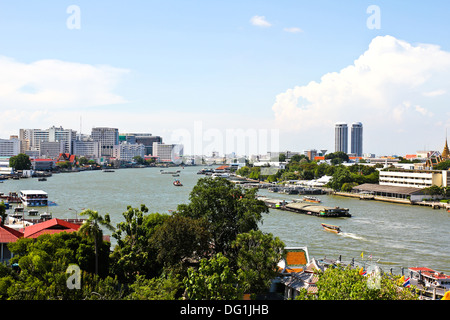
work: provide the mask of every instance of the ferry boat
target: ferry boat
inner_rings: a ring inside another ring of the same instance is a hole
[[[33,206],[48,206],[48,194],[45,192],[41,190],[21,190],[19,193],[19,197],[23,205],[32,207]]]
[[[323,224],[321,224],[325,231],[327,231],[335,233],[340,233],[341,231],[340,227],[338,226],[326,224],[321,223]]]
[[[438,296],[444,296],[445,292],[450,291],[450,275],[447,275],[441,272],[438,272],[432,269],[424,267],[419,267],[415,268],[409,268],[410,276],[410,284],[415,286],[425,294],[430,291],[433,292],[434,290],[434,294]]]
[[[181,182],[179,180],[175,180],[173,183],[174,186],[183,186]]]
[[[303,199],[303,201],[308,202],[317,203],[321,203],[321,200],[319,198],[310,196],[304,196]]]
[[[28,215],[33,216],[37,216],[39,212],[37,211],[39,210],[32,209],[28,211]]]

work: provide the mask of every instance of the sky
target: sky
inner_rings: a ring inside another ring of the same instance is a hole
[[[121,133],[142,132],[162,136],[165,143],[183,143],[187,154],[231,153],[263,154],[269,151],[300,151],[311,149],[334,151],[334,123],[339,122],[362,122],[364,127],[363,152],[379,156],[413,154],[420,150],[443,150],[447,130],[450,126],[449,96],[450,92],[450,1],[366,1],[362,0],[274,1],[214,1],[133,0],[125,1],[0,0],[0,139],[18,134],[20,128],[46,129],[53,126],[73,129],[88,135],[93,127],[117,127]]]

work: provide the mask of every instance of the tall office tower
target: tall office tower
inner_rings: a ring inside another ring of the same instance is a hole
[[[351,153],[354,154],[359,157],[362,156],[363,152],[363,126],[361,122],[354,122],[356,123],[352,123],[351,132]]]
[[[114,146],[119,144],[119,133],[117,128],[101,127],[94,127],[91,132],[91,136],[92,140],[100,142],[101,156],[105,156],[109,157],[113,156],[113,152]]]
[[[340,122],[335,124],[335,152],[342,151],[340,152],[348,153],[348,128],[346,123],[345,123]]]

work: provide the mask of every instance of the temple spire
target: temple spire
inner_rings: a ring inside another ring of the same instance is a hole
[[[447,132],[446,134],[446,138],[445,145],[444,149],[442,153],[442,158],[445,159],[449,159],[450,157],[450,151],[448,146],[447,137]]]

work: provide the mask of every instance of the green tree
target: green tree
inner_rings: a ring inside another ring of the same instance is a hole
[[[176,267],[180,267],[190,262],[190,260],[198,261],[209,254],[209,245],[210,235],[208,231],[206,222],[201,219],[194,219],[174,214],[164,221],[164,223],[155,231],[150,240],[151,245],[154,247],[157,253],[156,258],[158,262],[169,268]]]
[[[80,213],[81,216],[86,215],[88,216],[87,220],[81,226],[78,231],[80,234],[90,239],[93,239],[95,246],[95,274],[98,275],[98,266],[99,246],[103,241],[103,232],[101,227],[105,227],[110,230],[114,230],[114,228],[111,224],[109,214],[106,214],[104,218],[96,211],[88,209]]]
[[[417,299],[417,295],[409,288],[402,288],[397,279],[387,274],[380,272],[375,272],[368,275],[370,276],[364,276],[360,274],[359,270],[349,267],[339,266],[326,269],[324,272],[317,271],[319,278],[316,284],[318,289],[317,295],[308,294],[306,290],[302,290],[296,299],[301,300],[305,299],[328,300],[413,300]]]
[[[149,279],[142,275],[138,275],[135,282],[130,285],[130,289],[131,291],[125,299],[132,300],[174,300],[178,298],[178,293],[182,287],[182,281],[180,281],[178,276],[170,274],[165,276],[156,277]]]
[[[127,211],[123,213],[124,221],[117,224],[115,231],[112,236],[118,241],[111,256],[111,273],[118,275],[119,280],[128,283],[134,283],[136,275],[140,274],[150,278],[158,275],[162,268],[162,264],[158,263],[156,257],[158,253],[151,243],[150,239],[154,233],[170,216],[166,214],[153,213],[147,215],[148,209],[144,204],[139,208],[127,207]]]
[[[262,213],[268,213],[268,209],[264,202],[256,198],[256,189],[245,190],[229,181],[222,178],[201,178],[196,184],[190,194],[190,204],[180,204],[177,209],[180,215],[194,219],[202,219],[207,223],[209,231],[211,235],[211,242],[212,248],[215,253],[221,252],[226,254],[238,234],[247,232],[258,229],[258,224],[262,219]]]
[[[6,210],[6,206],[3,200],[0,203],[0,225],[4,225],[4,223],[8,215],[7,216]]]
[[[275,237],[271,234],[266,234],[260,231],[256,231],[252,230],[251,232],[239,234],[233,244],[233,248],[237,249],[237,271],[242,285],[245,292],[252,293],[264,293],[270,286],[271,282],[277,275],[277,265],[284,255],[284,243],[277,237]]]
[[[201,259],[199,269],[189,268],[188,271],[188,276],[184,278],[184,286],[185,284],[187,298],[191,300],[230,300],[241,299],[243,295],[243,289],[239,284],[238,276],[234,273],[229,265],[229,259],[219,252],[217,255],[210,259]]]
[[[29,170],[31,167],[31,162],[29,156],[25,154],[21,153],[16,156],[14,156],[10,157],[9,162],[9,166],[13,168],[15,169],[13,170]]]

